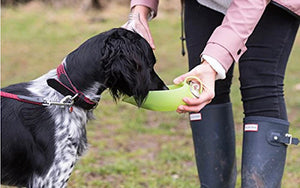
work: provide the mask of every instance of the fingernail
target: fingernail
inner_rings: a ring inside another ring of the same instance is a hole
[[[184,107],[182,105],[177,108],[182,111],[183,109],[184,111]]]
[[[183,100],[184,102],[188,102],[188,98],[186,97],[184,97]]]
[[[179,84],[180,83],[178,78],[177,78],[172,81],[176,84]]]

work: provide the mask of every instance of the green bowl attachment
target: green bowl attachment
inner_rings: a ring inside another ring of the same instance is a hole
[[[185,80],[181,83],[177,85],[168,85],[169,90],[162,90],[150,91],[141,107],[142,108],[155,111],[175,111],[179,105],[185,105],[185,104],[182,99],[185,97],[195,98],[199,98],[200,95],[203,89],[203,85],[201,81],[198,77],[194,76],[190,76],[190,77],[185,78]],[[135,105],[137,105],[133,97],[125,97],[122,101]]]

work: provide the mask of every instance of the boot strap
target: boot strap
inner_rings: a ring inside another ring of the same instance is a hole
[[[297,145],[299,144],[299,139],[297,138],[293,138],[291,134],[286,133],[284,136],[281,134],[276,134],[272,135],[274,141],[280,143],[287,145],[292,145],[290,144]]]

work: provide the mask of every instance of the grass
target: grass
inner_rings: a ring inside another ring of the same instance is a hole
[[[192,138],[187,115],[179,115],[174,112],[151,112],[122,103],[115,104],[108,93],[104,93],[99,106],[95,111],[96,119],[88,124],[88,138],[90,146],[89,150],[78,163],[69,181],[69,187],[129,188],[134,187],[140,188],[153,187],[175,188],[199,187],[194,158]],[[104,11],[83,13],[75,9],[63,9],[55,10],[36,3],[14,8],[2,8],[1,45],[1,83],[3,87],[13,83],[31,80],[56,67],[66,55],[91,36],[114,27],[118,27],[125,23],[128,7],[117,7],[113,5]],[[179,11],[172,12],[162,11],[157,19],[150,24],[156,47],[155,53],[158,61],[156,68],[160,75],[167,83],[171,83],[173,78],[187,70],[187,58],[181,56],[180,29]],[[300,90],[296,87],[300,82],[299,74],[300,70],[299,62],[300,56],[300,38],[298,34],[287,69],[285,84],[285,92],[289,118],[291,123],[290,133],[300,136]],[[282,188],[298,188],[300,184],[300,147],[290,146],[288,150],[288,154]],[[235,118],[236,129],[238,173],[240,173],[242,133],[242,108],[239,91],[238,72],[236,67],[231,94]],[[238,177],[237,187],[240,187],[240,177]]]

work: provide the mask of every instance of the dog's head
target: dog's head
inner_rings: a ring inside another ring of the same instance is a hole
[[[147,41],[138,34],[121,28],[116,28],[92,37],[67,56],[67,70],[74,72],[74,76],[70,75],[75,84],[79,87],[81,86],[88,87],[87,84],[90,82],[96,81],[109,88],[112,95],[115,100],[119,99],[123,95],[133,96],[139,106],[143,103],[149,91],[154,90],[160,90],[167,89],[167,87],[154,70],[154,65],[156,61],[155,57],[151,48]],[[83,90],[87,88],[80,88]]]
[[[102,59],[105,71],[105,83],[109,88],[114,99],[117,99],[124,94],[134,97],[139,106],[142,104],[150,90],[158,90],[167,89],[167,87],[154,70],[154,65],[156,61],[155,57],[151,48],[147,41],[139,35],[130,31],[123,29],[116,29],[105,41],[104,47],[102,51]]]

